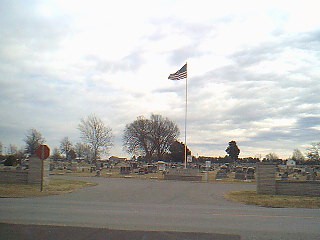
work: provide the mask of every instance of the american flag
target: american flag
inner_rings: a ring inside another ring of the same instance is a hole
[[[168,79],[173,80],[178,80],[182,79],[187,78],[187,62],[181,69],[174,73],[169,75]]]

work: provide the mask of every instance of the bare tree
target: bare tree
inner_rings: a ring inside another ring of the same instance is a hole
[[[55,147],[52,152],[52,155],[51,156],[54,161],[57,161],[61,159],[62,158],[59,150],[57,147]]]
[[[97,117],[94,115],[90,115],[85,119],[81,119],[81,121],[77,128],[80,130],[82,140],[89,145],[92,151],[93,155],[93,161],[95,162],[102,152],[107,152],[109,148],[113,145],[112,142],[112,129],[108,127],[106,127],[102,120]]]
[[[124,131],[123,140],[123,145],[127,152],[134,154],[140,155],[140,154],[144,155],[147,160],[151,161],[152,157],[155,156],[159,159],[161,159],[165,153],[169,152],[169,149],[172,143],[176,140],[180,133],[178,128],[176,124],[167,118],[165,118],[160,115],[151,115],[150,119],[146,119],[141,116],[136,119],[133,123],[127,124]]]
[[[16,155],[18,153],[18,149],[16,145],[10,144],[9,146],[9,150],[8,150],[10,155]]]
[[[150,135],[151,135],[151,127],[150,120],[146,119],[142,116],[139,116],[135,121],[130,124],[127,124],[124,131],[123,140],[123,145],[127,152],[134,154],[140,155],[144,155],[148,161],[150,161],[154,150],[154,147],[152,143]]]
[[[169,149],[171,145],[178,137],[180,133],[179,129],[175,123],[167,118],[164,117],[160,115],[156,115],[152,114],[150,118],[151,130],[152,128],[151,135],[151,139],[153,143],[156,153],[156,155],[158,159],[162,159],[164,154],[169,151]]]
[[[84,156],[84,144],[79,142],[77,144],[76,142],[74,149],[75,147],[75,151],[77,155],[78,160],[79,159],[82,159]]]
[[[307,153],[306,153],[308,160],[313,161],[319,161],[320,159],[320,142],[314,142],[310,144],[312,145],[311,146],[307,148]]]
[[[27,134],[24,140],[26,144],[26,153],[33,154],[34,154],[38,147],[45,142],[45,139],[43,138],[41,133],[35,129],[30,129]]]
[[[61,140],[60,145],[60,150],[62,154],[63,152],[66,156],[66,159],[69,160],[69,153],[71,149],[72,151],[73,147],[72,142],[70,141],[68,137],[65,137]]]
[[[3,145],[1,141],[0,144],[0,155],[3,155]]]
[[[278,155],[275,153],[270,152],[272,153],[268,153],[265,157],[267,161],[274,161],[279,159]]]
[[[292,157],[292,160],[299,161],[305,161],[305,158],[301,151],[298,149],[294,149]]]
[[[79,160],[84,158],[87,162],[88,161],[90,160],[92,155],[90,147],[86,144],[78,142],[79,143],[76,143],[75,147],[75,151],[77,155],[77,157]]]

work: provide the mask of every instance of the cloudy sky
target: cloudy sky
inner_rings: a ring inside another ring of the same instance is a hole
[[[271,1],[226,0],[222,1],[121,1],[92,0],[88,1],[70,0],[66,1],[0,0],[0,105],[1,109],[0,140],[5,147],[12,143],[23,148],[23,139],[29,129],[34,128],[41,132],[51,148],[58,147],[61,139],[68,136],[74,143],[80,141],[77,127],[81,119],[93,113],[113,129],[114,143],[109,155],[128,156],[122,149],[122,134],[125,126],[141,115],[149,117],[151,113],[160,114],[176,122],[181,130],[180,140],[184,141],[185,80],[169,81],[167,77],[188,62],[188,126],[187,141],[193,155],[224,156],[228,141],[235,140],[241,150],[240,157],[264,155],[273,151],[280,157],[288,158],[296,147],[305,153],[305,149],[311,142],[320,141],[320,21],[318,1]]]

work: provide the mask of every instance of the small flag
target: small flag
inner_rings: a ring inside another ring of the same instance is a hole
[[[187,78],[187,62],[182,68],[175,73],[169,75],[168,79],[173,80],[178,80],[182,79]]]

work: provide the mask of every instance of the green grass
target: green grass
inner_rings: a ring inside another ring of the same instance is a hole
[[[225,195],[225,198],[230,200],[244,203],[250,205],[256,205],[265,207],[282,208],[310,208],[315,209],[320,208],[320,197],[295,196],[273,195],[257,194],[256,191],[234,191],[236,192],[231,192]]]
[[[0,183],[0,198],[17,198],[32,197],[36,197],[69,193],[81,188],[98,185],[98,184],[81,181],[68,180],[52,179],[48,185],[44,185],[42,193],[40,191],[40,187],[36,185],[16,184],[8,184]]]

